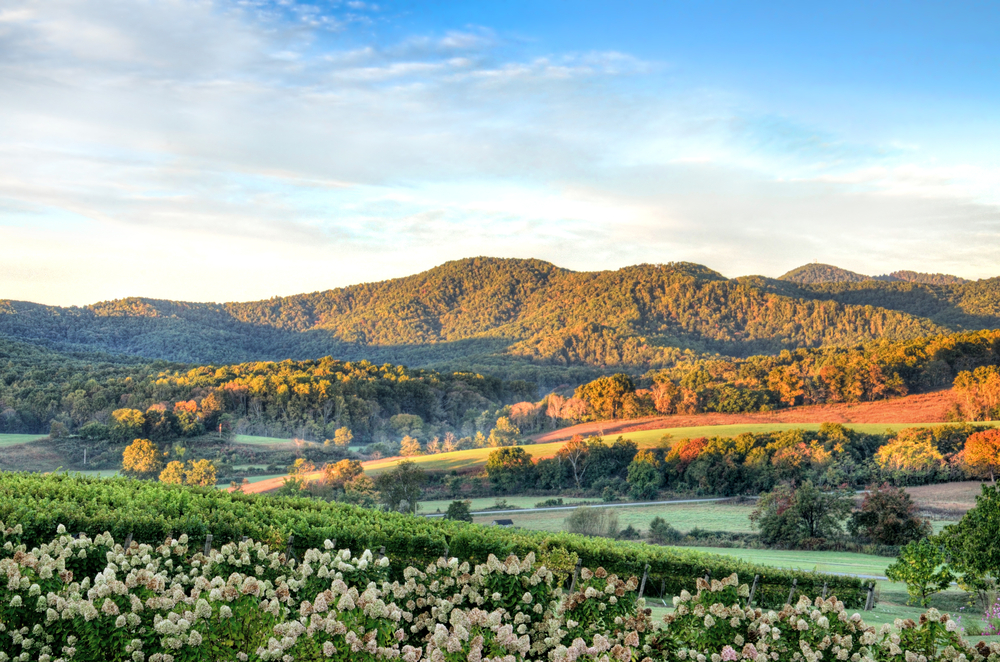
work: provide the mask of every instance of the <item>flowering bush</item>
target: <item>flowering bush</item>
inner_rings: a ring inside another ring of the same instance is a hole
[[[665,618],[667,627],[657,634],[657,649],[670,651],[671,657],[694,662],[819,662],[823,660],[895,662],[926,662],[936,660],[1000,661],[1000,645],[969,647],[960,639],[956,622],[931,609],[917,623],[911,620],[897,620],[893,627],[885,625],[879,630],[864,623],[859,614],[849,615],[843,603],[834,596],[827,599],[817,598],[813,601],[804,596],[793,606],[788,604],[780,611],[766,611],[745,606],[749,591],[747,584],[740,585],[735,574],[721,580],[696,580],[697,593],[692,595],[686,591],[674,599],[675,611]]]
[[[656,628],[636,591],[636,577],[621,578],[600,568],[582,570],[574,592],[563,591],[551,570],[532,556],[495,558],[474,566],[452,558],[391,574],[388,559],[336,549],[329,540],[322,549],[308,549],[299,563],[255,540],[226,544],[208,554],[190,549],[185,535],[157,546],[134,543],[125,548],[108,534],[72,537],[60,526],[55,539],[30,551],[17,541],[18,531],[0,526],[0,661],[79,662],[309,661],[496,662],[650,662],[675,659],[696,662],[862,660],[877,662],[1000,662],[1000,646],[971,648],[962,642],[953,621],[932,611],[918,622],[906,621],[878,632],[863,623],[857,614],[849,617],[838,599],[801,601],[778,612],[742,607],[748,592],[736,577],[697,583],[697,594],[682,593],[664,627]]]

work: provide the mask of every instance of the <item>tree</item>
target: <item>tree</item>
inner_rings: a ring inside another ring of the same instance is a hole
[[[379,475],[375,481],[375,485],[379,492],[380,501],[387,509],[403,512],[416,513],[423,486],[426,481],[426,474],[412,461],[406,460],[397,464],[395,468]]]
[[[473,522],[473,517],[470,511],[471,503],[469,500],[460,501],[456,500],[451,502],[445,514],[445,519]]]
[[[572,470],[573,479],[577,487],[581,488],[581,482],[586,472],[590,458],[588,445],[580,435],[574,435],[557,453],[558,457],[568,463]]]
[[[410,457],[422,455],[423,453],[420,443],[418,440],[406,434],[402,439],[400,447],[400,455],[404,457]]]
[[[354,438],[353,432],[348,427],[344,426],[339,428],[335,432],[333,442],[338,448],[345,449],[349,447]]]
[[[490,447],[502,447],[515,445],[521,433],[520,429],[510,421],[509,417],[501,416],[497,420],[495,425],[488,438],[487,442]]]
[[[147,439],[135,439],[123,452],[122,468],[124,473],[141,478],[150,478],[156,476],[160,472],[162,464],[160,452],[154,443]]]
[[[684,537],[679,531],[661,517],[657,516],[651,522],[649,527],[650,539],[654,542],[660,544],[665,544],[679,541]]]
[[[491,452],[487,459],[485,471],[493,487],[502,493],[517,492],[530,482],[536,470],[531,457],[522,447],[501,447]]]
[[[939,534],[938,538],[948,551],[952,567],[963,575],[963,582],[970,585],[981,584],[991,578],[995,581],[1000,578],[1000,547],[997,543],[1000,538],[1000,488],[995,485],[983,485],[981,494],[976,497],[976,506],[968,511],[957,524],[949,525]]]
[[[217,484],[217,475],[216,468],[210,460],[206,459],[200,459],[188,462],[187,474],[185,480],[186,484],[191,485],[209,487]]]
[[[653,452],[649,450],[644,450],[637,453],[628,466],[627,475],[627,481],[630,486],[630,494],[633,499],[640,500],[647,500],[655,498],[663,477],[660,472],[660,464]]]
[[[160,482],[168,484],[183,484],[185,478],[184,463],[180,461],[170,461],[166,466],[159,474],[159,478]]]
[[[880,448],[875,455],[875,461],[882,469],[909,472],[928,472],[938,468],[943,465],[944,458],[934,445],[931,432],[922,429],[918,430],[908,429],[901,431],[894,440]]]
[[[780,485],[774,491],[762,495],[750,518],[755,527],[759,529],[762,541],[769,544],[781,544],[796,546],[805,542],[833,537],[842,533],[842,522],[851,512],[851,496],[843,492],[822,492],[807,480],[796,489],[786,485]]]
[[[896,561],[886,568],[886,577],[892,581],[906,582],[910,602],[917,601],[924,608],[929,607],[929,598],[933,594],[947,589],[955,577],[945,564],[946,558],[937,542],[925,538],[918,541],[913,541],[902,548]]]
[[[587,403],[589,409],[597,420],[616,419],[621,416],[625,398],[629,396],[634,396],[635,388],[633,381],[628,375],[620,373],[614,375],[601,377],[577,388],[574,395]]]
[[[59,421],[52,421],[50,428],[49,439],[56,439],[63,438],[69,435],[69,431],[65,424]]]
[[[963,454],[964,463],[971,468],[988,472],[992,482],[996,484],[995,473],[1000,470],[1000,429],[993,428],[972,434],[966,441]]]
[[[917,507],[908,493],[903,489],[884,484],[869,487],[859,510],[853,513],[849,526],[852,535],[865,537],[878,544],[898,546],[929,536],[932,530],[929,521],[916,517]]]
[[[129,439],[135,439],[140,437],[143,433],[146,420],[142,412],[134,409],[119,409],[112,412],[112,421],[109,432],[111,439],[117,443],[127,443]]]
[[[567,530],[572,533],[594,536],[616,537],[619,531],[617,513],[611,508],[594,508],[586,506],[580,506],[573,511],[570,516],[566,518],[565,523]]]
[[[343,487],[344,484],[355,479],[356,477],[364,474],[364,470],[361,462],[357,460],[345,459],[335,463],[328,463],[323,468],[323,480],[328,485],[336,487]]]

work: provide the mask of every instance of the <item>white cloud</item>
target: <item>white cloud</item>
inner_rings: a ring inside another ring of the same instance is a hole
[[[635,262],[698,260],[729,275],[758,272],[774,275],[814,258],[865,272],[896,269],[951,270],[969,277],[995,275],[998,171],[972,164],[918,161],[919,145],[857,143],[724,90],[677,86],[664,75],[671,67],[614,51],[517,56],[518,49],[488,27],[406,38],[387,45],[339,38],[377,7],[353,3],[344,14],[321,13],[308,6],[173,0],[162,2],[14,0],[0,11],[0,251],[5,296],[71,304],[133,294],[192,299],[250,299],[397,276],[453,258],[481,254],[539,257],[576,269],[612,268]]]

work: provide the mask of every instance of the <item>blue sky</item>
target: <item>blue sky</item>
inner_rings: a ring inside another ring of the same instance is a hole
[[[728,275],[775,275],[814,259],[873,275],[900,269],[949,272],[971,278],[1000,276],[1000,45],[1000,6],[995,3],[930,3],[544,2],[340,2],[7,0],[0,13],[0,297],[72,305],[131,295],[193,300],[249,300],[405,275],[473,254],[541,258],[575,270],[611,269],[642,262],[695,261]]]

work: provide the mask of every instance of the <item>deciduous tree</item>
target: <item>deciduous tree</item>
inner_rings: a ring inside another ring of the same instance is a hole
[[[149,478],[157,476],[161,469],[162,465],[161,453],[155,444],[147,439],[136,439],[124,450],[122,464],[123,472],[140,478]]]

